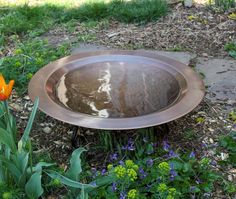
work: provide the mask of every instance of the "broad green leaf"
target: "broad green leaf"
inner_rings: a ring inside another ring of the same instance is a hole
[[[110,184],[114,181],[114,177],[112,176],[104,176],[102,177],[95,180],[97,181],[95,181],[97,186],[100,187],[98,186],[102,186]]]
[[[36,172],[38,171],[42,171],[42,167],[49,167],[56,164],[53,163],[39,162],[39,164],[38,162],[34,168],[33,166],[33,171],[37,171]]]
[[[27,124],[26,128],[22,137],[18,143],[18,150],[22,150],[25,146],[28,140],[29,136],[32,126],[37,110],[39,102],[39,98],[37,97],[34,102],[34,104],[29,120]]]
[[[8,147],[14,152],[16,152],[16,146],[13,138],[10,132],[9,132],[2,128],[0,128],[0,136],[1,134],[0,139],[0,143],[4,144]]]
[[[70,167],[66,173],[66,176],[71,179],[77,181],[79,180],[79,175],[82,171],[81,164],[80,154],[81,156],[82,152],[87,151],[83,148],[79,148],[75,150],[72,154],[70,161]]]
[[[44,191],[42,187],[41,180],[41,176],[42,178],[41,172],[35,172],[30,178],[26,184],[25,187],[25,191],[28,197],[31,198],[37,199],[42,195]]]
[[[82,188],[83,186],[85,191],[90,190],[96,187],[97,186],[90,185],[88,184],[84,184],[70,179],[62,175],[55,171],[51,170],[46,172],[52,179],[56,179],[60,180],[61,183],[70,187],[77,188],[83,189]]]
[[[4,163],[6,168],[9,170],[14,179],[16,184],[18,184],[18,183],[20,180],[22,174],[20,170],[17,168],[15,164],[10,161],[5,159],[6,160],[3,160]]]

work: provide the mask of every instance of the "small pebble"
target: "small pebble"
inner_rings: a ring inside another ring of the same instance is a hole
[[[44,129],[43,127],[43,132],[47,134],[51,133],[52,129],[49,127],[45,127]]]

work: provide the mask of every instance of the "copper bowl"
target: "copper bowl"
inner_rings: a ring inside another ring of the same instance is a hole
[[[82,53],[65,57],[47,65],[38,71],[33,77],[29,84],[29,95],[32,100],[38,95],[40,100],[39,108],[48,115],[64,122],[79,126],[91,128],[116,130],[121,129],[133,129],[146,127],[163,124],[176,119],[190,112],[200,103],[204,96],[204,85],[202,81],[194,71],[189,67],[177,61],[148,52],[132,51],[115,51],[99,51],[86,53]]]

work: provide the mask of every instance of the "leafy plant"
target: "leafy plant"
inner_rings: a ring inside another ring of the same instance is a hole
[[[10,112],[7,101],[6,101],[10,96],[12,87],[14,83],[13,79],[8,85],[4,81],[3,76],[0,76],[0,88],[1,92],[0,99],[0,118],[1,116],[0,125],[0,183],[6,184],[9,187],[16,187],[20,189],[25,189],[26,195],[30,198],[37,198],[43,194],[43,189],[41,183],[42,167],[47,167],[53,165],[44,162],[40,162],[33,166],[32,157],[32,153],[31,142],[29,136],[36,113],[39,101],[38,98],[36,98],[30,117],[25,130],[21,139],[17,142],[17,129],[15,119]],[[5,192],[3,195],[7,195]]]
[[[233,43],[229,43],[225,45],[225,49],[229,54],[229,55],[235,59],[236,59],[236,42],[231,42]]]
[[[33,39],[23,43],[17,43],[17,46],[13,55],[0,59],[3,62],[0,66],[1,71],[7,79],[15,79],[17,88],[19,92],[24,92],[28,82],[32,77],[33,75],[38,69],[52,61],[57,59],[62,56],[67,55],[69,51],[69,45],[63,45],[55,47],[52,47],[48,45],[47,41],[38,39]]]
[[[209,4],[211,5],[213,4],[217,7],[222,8],[226,10],[230,8],[232,8],[236,7],[236,3],[235,0],[209,0]]]
[[[114,161],[107,165],[107,169],[103,168],[101,172],[97,172],[92,176],[96,176],[94,181],[101,180],[104,178],[109,178],[113,181],[97,188],[90,193],[93,198],[127,198],[131,199],[138,198],[140,199],[151,198],[169,199],[174,198],[187,198],[196,197],[201,198],[205,194],[210,195],[214,188],[214,184],[220,176],[211,169],[210,164],[211,160],[205,157],[197,159],[194,152],[180,154],[172,150],[169,144],[165,141],[162,148],[153,146],[153,143],[149,143],[145,139],[142,144],[137,148],[134,147],[130,152],[133,154],[133,160],[129,159],[130,156],[126,153],[118,159],[114,153],[113,158]],[[130,147],[129,142],[127,146]],[[152,146],[150,151],[150,145]]]
[[[229,155],[229,156],[225,161],[231,164],[235,167],[236,167],[236,132],[232,131],[229,135],[223,136],[220,137],[220,146],[221,146],[225,149],[226,149]]]
[[[70,166],[69,168],[64,175],[53,170],[50,170],[46,172],[52,179],[56,179],[57,180],[61,183],[67,186],[69,190],[69,197],[79,199],[87,199],[91,191],[98,186],[100,186],[107,182],[107,178],[100,181],[97,182],[99,183],[94,182],[89,184],[82,183],[78,181],[80,181],[80,175],[82,171],[80,155],[85,151],[87,151],[83,148],[77,148],[72,154],[70,161]]]

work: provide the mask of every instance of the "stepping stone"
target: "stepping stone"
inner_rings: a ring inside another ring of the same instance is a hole
[[[165,51],[149,50],[142,49],[136,51],[145,51],[155,53],[155,54],[165,56],[174,59],[183,63],[187,65],[189,65],[191,59],[193,59],[197,57],[195,56],[197,55],[186,52],[177,52]],[[110,49],[104,46],[95,45],[91,44],[81,43],[79,46],[73,49],[72,50],[72,54],[75,54],[85,52],[101,50],[113,50],[115,49]]]
[[[210,92],[205,96],[213,101],[231,101],[236,102],[236,60],[220,59],[214,59],[198,58],[197,61],[196,70],[204,75],[204,80],[205,84]]]
[[[94,51],[103,50],[108,50],[110,49],[104,46],[96,45],[92,44],[80,43],[79,46],[72,49],[72,55],[75,54],[86,52]]]

